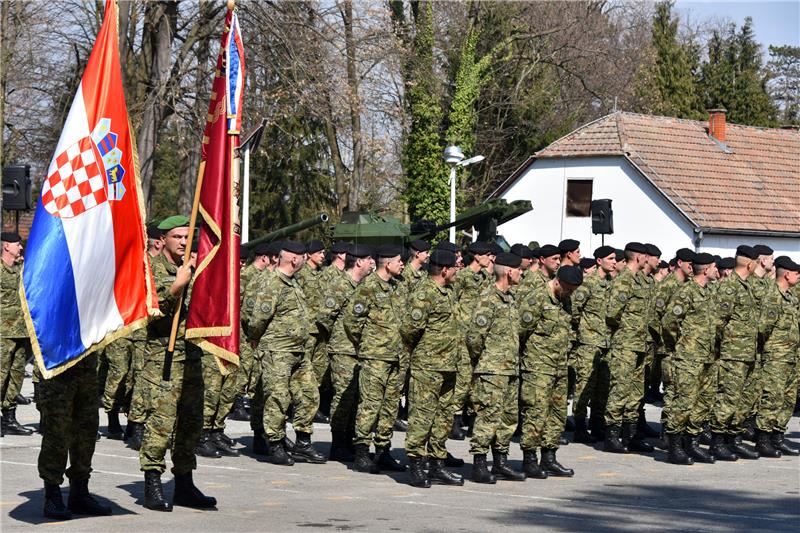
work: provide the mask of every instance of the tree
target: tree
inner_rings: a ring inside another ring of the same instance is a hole
[[[800,124],[800,47],[796,46],[785,45],[785,46],[769,46],[770,60],[767,67],[770,73],[770,90],[773,101],[777,104],[780,114],[780,121],[784,124],[790,124],[795,125]]]

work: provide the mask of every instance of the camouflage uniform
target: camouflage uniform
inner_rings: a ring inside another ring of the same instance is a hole
[[[568,358],[573,339],[570,303],[568,299],[564,301],[558,300],[549,283],[527,293],[518,293],[519,305],[520,327],[526,340],[521,357],[521,389],[522,433],[520,443],[522,450],[534,450],[538,448],[557,449],[567,416],[567,394]]]
[[[747,386],[751,386],[752,373],[755,366],[758,328],[755,301],[750,286],[734,271],[730,276],[720,281],[717,291],[718,327],[721,331],[718,367],[718,388],[711,418],[711,429],[714,433],[733,435],[738,433],[750,407],[746,402],[743,392]]]
[[[471,391],[471,400],[477,415],[470,443],[470,453],[474,455],[486,455],[490,448],[507,455],[511,438],[518,423],[519,375],[519,314],[512,294],[499,291],[494,285],[485,289],[477,301],[467,330],[466,341],[474,368],[474,375]]]
[[[265,357],[269,356],[265,348],[250,336],[248,325],[253,315],[256,295],[259,285],[265,282],[274,273],[265,267],[265,270],[253,272],[249,277],[246,284],[242,283],[240,287],[242,294],[242,303],[240,311],[240,319],[242,326],[242,334],[240,345],[245,346],[252,356],[252,361],[248,386],[251,392],[250,426],[253,431],[263,431],[263,418],[265,402],[269,395],[268,385],[262,371]],[[253,343],[257,345],[253,348]]]
[[[356,288],[343,318],[345,331],[358,352],[360,368],[359,375],[359,400],[356,416],[354,445],[369,445],[373,440],[371,433],[375,429],[374,443],[377,449],[389,447],[391,443],[392,427],[396,417],[405,377],[408,357],[400,336],[400,318],[406,302],[405,295],[396,279],[385,281],[374,271]]]
[[[129,337],[133,345],[133,352],[129,369],[126,379],[125,389],[129,392],[127,415],[128,422],[145,423],[148,406],[147,387],[140,378],[141,372],[144,366],[144,360],[147,347],[147,328],[142,328],[133,332]]]
[[[19,293],[20,279],[20,269],[18,265],[8,266],[3,261],[0,270],[0,281],[2,313],[2,330],[0,338],[2,352],[0,362],[0,399],[3,411],[16,408],[16,396],[20,393],[24,377],[24,371],[28,356],[31,352],[31,345],[22,312]]]
[[[171,456],[173,465],[172,473],[176,475],[188,474],[196,468],[195,448],[202,430],[203,402],[204,390],[202,370],[202,351],[195,345],[185,340],[185,321],[190,291],[188,290],[181,309],[177,310],[178,296],[172,295],[169,290],[176,278],[178,267],[167,260],[163,254],[152,259],[152,268],[160,309],[164,316],[153,321],[148,326],[148,337],[144,359],[144,364],[137,383],[142,385],[142,393],[147,397],[145,434],[140,452],[140,466],[143,471],[155,470],[161,474],[166,470],[165,455],[172,438]],[[165,349],[167,345],[175,312],[180,312],[181,318],[174,349],[170,381],[163,381]]]
[[[458,310],[462,322],[469,322],[476,301],[484,290],[492,284],[490,275],[485,269],[481,269],[477,272],[473,272],[471,268],[462,268],[456,275],[453,285],[454,294],[458,302]],[[470,387],[472,380],[473,369],[469,353],[465,345],[459,349],[457,361],[457,372],[456,383],[453,398],[453,408],[454,414],[461,414],[468,401]]]
[[[296,275],[297,280],[306,298],[308,309],[309,307],[310,316],[314,316],[323,298],[322,271],[313,269],[306,262],[301,269]],[[323,384],[328,373],[329,365],[329,360],[326,345],[326,339],[316,328],[312,327],[311,332],[312,337],[311,360],[315,376],[319,386]]]
[[[221,373],[216,357],[212,354],[204,352],[202,367],[204,385],[203,416],[203,429],[209,431],[225,429],[225,420],[232,408],[235,396],[239,388],[238,380],[239,375],[236,369],[225,375]]]
[[[661,416],[662,422],[666,421],[671,403],[668,399],[671,394],[671,370],[670,366],[672,349],[674,351],[674,343],[671,349],[664,340],[662,331],[662,336],[656,340],[655,349],[655,356],[651,373],[650,385],[654,388],[658,386],[656,379],[652,379],[654,373],[659,376],[664,389],[664,405]],[[662,321],[669,310],[668,305],[672,297],[683,284],[673,272],[656,285],[654,300],[654,320]]]
[[[259,350],[263,350],[262,361],[262,379],[266,381],[269,393],[264,406],[263,422],[266,435],[270,442],[282,441],[285,436],[285,426],[289,407],[293,402],[296,408],[293,425],[296,432],[313,433],[313,418],[319,406],[319,393],[310,358],[309,336],[310,322],[304,294],[296,279],[276,269],[271,275],[258,277],[252,315],[248,323],[248,333],[252,339],[259,339]]]
[[[746,417],[753,417],[757,414],[760,401],[762,394],[762,354],[763,344],[758,342],[755,363],[749,382],[749,386],[742,392],[742,397],[743,407],[746,411]],[[752,274],[748,277],[747,282],[751,289],[752,294],[755,301],[756,308],[759,310],[764,310],[763,302],[766,295],[777,284],[765,274],[762,278]],[[757,312],[756,316],[760,316]]]
[[[797,297],[789,291],[783,293],[776,283],[772,285],[763,298],[762,322],[764,333],[764,339],[762,359],[762,377],[763,391],[756,420],[756,427],[761,431],[784,433],[794,410],[798,387],[798,355],[800,351],[800,304]]]
[[[409,422],[405,444],[408,457],[429,457],[446,460],[447,452],[445,445],[452,426],[452,397],[456,380],[456,365],[460,347],[463,343],[463,335],[458,316],[455,298],[451,287],[438,285],[434,280],[427,278],[418,283],[409,298],[409,310],[403,315],[401,331],[404,341],[411,351],[410,363],[411,375],[409,390]]]
[[[101,355],[101,365],[108,365],[103,388],[101,404],[106,413],[116,409],[126,411],[125,400],[130,392],[126,390],[128,383],[128,377],[131,371],[133,357],[136,347],[133,340],[129,337],[121,337],[106,346]]]
[[[427,272],[423,268],[417,269],[408,263],[403,270],[402,275],[405,280],[406,287],[408,292],[412,292],[419,283],[427,277]]]
[[[238,374],[237,383],[238,387],[237,394],[243,396],[249,393],[253,394],[255,385],[253,382],[254,362],[254,350],[248,341],[243,327],[240,327],[240,362],[239,366],[236,370]],[[240,319],[241,323],[245,323],[244,308],[244,297],[246,289],[251,280],[258,274],[262,272],[251,263],[243,268],[240,272]]]

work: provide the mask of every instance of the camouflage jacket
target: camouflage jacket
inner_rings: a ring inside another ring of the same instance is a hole
[[[752,294],[757,306],[761,309],[762,302],[772,287],[777,284],[772,279],[765,275],[764,277],[759,277],[752,273],[747,279],[747,283],[751,290]]]
[[[474,272],[468,266],[459,270],[452,285],[455,297],[458,303],[458,311],[462,322],[468,322],[474,309],[474,304],[484,290],[488,287],[492,285],[491,276],[485,269],[481,268],[478,272]]]
[[[247,333],[253,339],[259,340],[259,344],[271,352],[304,352],[309,338],[310,322],[304,294],[295,277],[290,277],[276,269],[271,275],[256,277],[255,296],[252,313],[247,323]]]
[[[577,288],[571,296],[572,314],[573,323],[576,327],[578,343],[603,348],[608,348],[610,339],[609,328],[606,322],[606,316],[607,298],[612,281],[596,274],[585,277],[584,283]]]
[[[242,301],[240,309],[240,320],[243,330],[247,336],[248,340],[252,340],[252,336],[248,333],[249,321],[253,314],[257,289],[262,280],[273,275],[273,271],[266,268],[260,271],[254,268],[254,272],[250,274],[246,284],[242,281],[239,288],[242,292]]]
[[[251,281],[254,276],[260,272],[252,263],[245,266],[245,267],[240,270],[240,298],[243,299],[247,285]]]
[[[0,337],[5,338],[28,338],[28,334],[24,320],[22,311],[19,291],[21,279],[21,271],[17,263],[9,267],[4,262],[0,261],[2,264],[2,272],[0,278],[0,285],[2,292],[0,307],[2,314],[2,332],[0,332]]]
[[[419,283],[409,296],[408,309],[403,313],[401,331],[402,338],[411,352],[410,363],[411,369],[451,372],[456,371],[457,355],[463,341],[463,331],[458,315],[457,306],[452,288],[448,286],[441,286],[429,277]]]
[[[609,291],[606,312],[606,321],[610,328],[611,334],[611,348],[641,352],[646,352],[651,335],[649,330],[651,309],[650,304],[651,294],[649,285],[642,272],[635,273],[628,269],[624,269],[614,280]]]
[[[327,349],[329,353],[345,354],[354,356],[358,353],[344,330],[343,319],[344,312],[358,284],[345,272],[334,269],[338,271],[331,277],[325,288],[324,300],[316,316],[317,327],[328,337],[327,344]]]
[[[427,277],[427,273],[423,268],[418,269],[414,268],[409,262],[405,267],[402,273],[409,293],[423,280]]]
[[[569,298],[563,301],[556,297],[549,283],[529,293],[519,303],[520,326],[524,343],[521,360],[521,371],[526,372],[542,372],[551,375],[566,374],[568,354],[570,353],[574,336],[571,317],[571,306]]]
[[[306,304],[312,314],[317,312],[318,308],[321,304],[323,289],[322,276],[322,270],[318,269],[312,269],[306,262],[295,275],[295,276],[306,298]]]
[[[467,326],[466,342],[473,364],[475,374],[518,375],[519,360],[519,313],[513,295],[509,292],[504,294],[493,285],[484,290],[475,303],[471,319]]]
[[[797,297],[790,291],[782,292],[776,283],[773,283],[764,294],[762,308],[762,322],[764,339],[763,360],[768,361],[774,361],[800,363],[800,304]]]
[[[375,271],[363,280],[356,289],[344,314],[343,321],[345,331],[357,350],[359,358],[398,362],[404,365],[407,361],[407,354],[400,335],[401,314],[406,304],[406,293],[395,278],[385,282]]]
[[[156,318],[149,323],[147,329],[148,339],[157,339],[163,342],[169,338],[179,296],[171,294],[170,289],[176,278],[178,267],[167,260],[163,253],[150,260],[158,299],[159,308],[163,316]],[[186,352],[181,345],[185,337],[185,326],[191,294],[191,281],[185,293],[180,313],[180,318],[176,341],[176,349],[172,360],[177,361],[182,360]],[[201,354],[200,350],[192,350],[189,354]]]
[[[730,276],[720,281],[717,292],[718,328],[721,332],[720,345],[720,358],[728,360],[749,361],[755,361],[758,336],[758,313],[750,285],[734,271]]]
[[[675,357],[685,361],[692,361],[698,363],[710,363],[714,362],[716,333],[715,323],[716,317],[716,302],[710,288],[701,286],[695,282],[691,281],[680,286],[670,299],[666,307],[666,311],[661,320],[664,343],[668,349],[675,352]]]

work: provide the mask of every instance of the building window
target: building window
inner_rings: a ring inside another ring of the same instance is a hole
[[[578,179],[571,179],[567,181],[566,216],[575,217],[590,217],[592,193],[592,180]]]

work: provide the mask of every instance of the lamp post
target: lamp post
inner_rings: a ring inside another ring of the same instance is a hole
[[[456,214],[456,171],[458,167],[465,167],[481,161],[485,159],[484,155],[479,155],[466,159],[459,146],[451,145],[445,148],[443,158],[446,163],[451,167],[449,176],[450,194],[450,220],[449,239],[454,245],[456,241],[456,230],[455,226]]]
[[[244,136],[244,140],[240,144],[240,151],[243,152],[243,163],[244,167],[243,178],[243,183],[241,184],[242,198],[241,237],[241,243],[243,244],[249,241],[249,207],[250,185],[250,174],[249,170],[250,164],[250,155],[251,151],[256,150],[260,143],[266,123],[266,119],[262,119],[260,125]]]

